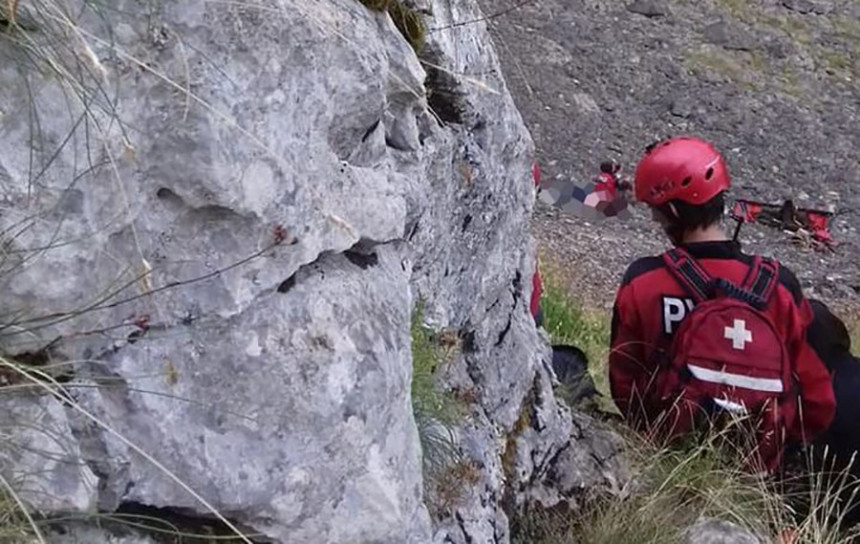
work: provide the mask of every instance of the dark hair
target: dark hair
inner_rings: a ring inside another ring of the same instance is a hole
[[[669,225],[668,229],[670,237],[676,237],[680,239],[684,232],[705,228],[720,222],[725,210],[725,204],[724,193],[720,193],[704,204],[700,205],[694,205],[678,200],[674,200],[658,208],[668,221]]]
[[[600,164],[600,171],[603,173],[612,174],[616,174],[620,169],[620,165],[613,160],[605,161]]]

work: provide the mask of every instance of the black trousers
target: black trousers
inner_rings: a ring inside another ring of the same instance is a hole
[[[836,402],[836,412],[833,422],[825,433],[815,441],[816,448],[826,446],[830,454],[847,463],[855,452],[860,452],[860,358],[855,357],[848,353],[834,360],[827,361],[827,365],[831,371]],[[860,475],[860,467],[855,467],[855,471]],[[860,464],[859,458],[854,464]]]
[[[811,300],[815,318],[807,334],[809,341],[830,372],[836,400],[836,411],[834,419],[829,428],[813,442],[811,448],[806,448],[803,456],[794,458],[803,462],[797,466],[816,471],[813,480],[823,479],[832,494],[837,492],[843,501],[838,514],[846,526],[860,523],[860,491],[855,491],[860,485],[860,358],[852,355],[850,336],[844,323],[819,301]]]
[[[831,373],[836,401],[836,413],[835,418],[829,429],[815,442],[819,449],[823,446],[827,446],[831,453],[847,462],[854,453],[860,450],[860,359],[852,355],[850,335],[843,321],[833,314],[827,306],[821,302],[814,299],[810,301],[815,317],[807,333],[807,339]]]

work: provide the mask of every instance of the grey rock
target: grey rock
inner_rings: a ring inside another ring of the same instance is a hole
[[[600,112],[600,108],[592,97],[586,93],[574,93],[572,99],[578,110],[583,114],[595,114]]]
[[[803,14],[811,13],[814,10],[815,4],[809,0],[782,0],[781,4],[790,10]]]
[[[429,33],[421,63],[388,17],[351,0],[322,0],[283,11],[275,1],[249,6],[196,1],[181,3],[120,1],[107,22],[86,8],[69,10],[92,43],[80,46],[92,78],[77,83],[86,109],[52,78],[23,81],[16,66],[0,64],[0,110],[3,116],[0,165],[5,197],[0,231],[27,224],[8,245],[0,299],[5,315],[0,340],[4,352],[64,362],[72,375],[64,405],[47,396],[9,399],[9,412],[42,419],[63,440],[62,467],[46,467],[41,457],[4,452],[15,474],[31,474],[38,493],[61,497],[60,503],[28,497],[29,505],[50,514],[97,508],[105,513],[131,503],[211,517],[210,507],[276,542],[422,543],[444,533],[451,542],[508,541],[504,501],[518,505],[530,500],[530,482],[575,435],[571,415],[552,395],[549,344],[537,333],[528,309],[535,259],[528,226],[535,193],[530,177],[534,146],[502,78],[485,24]],[[446,386],[477,393],[457,432],[462,453],[481,467],[477,483],[464,487],[462,500],[431,522],[422,492],[421,450],[410,407],[410,315],[421,299],[429,327],[455,329],[464,346],[440,376]],[[482,17],[474,1],[435,0],[426,6],[439,27]],[[37,132],[20,100],[29,88],[41,114]],[[32,432],[13,425],[14,437],[49,451]],[[31,151],[50,165],[34,184]],[[523,412],[534,412],[534,426],[522,430],[516,424]],[[508,443],[517,448],[508,465],[502,462]],[[0,44],[4,56],[17,54],[9,41]]]
[[[81,448],[73,435],[68,416],[60,401],[40,388],[32,393],[16,393],[4,392],[0,397],[0,409],[3,415],[0,431],[5,437],[15,437],[5,441],[0,451],[0,464],[4,478],[14,486],[19,497],[36,511],[88,512],[96,507],[98,479],[91,469],[82,459]]]
[[[128,502],[209,514],[209,506],[279,542],[425,542],[430,528],[421,495],[420,449],[409,405],[409,318],[413,303],[405,244],[408,193],[419,194],[429,182],[430,154],[423,150],[399,168],[395,156],[418,142],[417,113],[425,108],[422,67],[392,23],[354,2],[319,2],[269,18],[260,11],[199,2],[164,5],[144,17],[141,3],[118,3],[111,24],[122,27],[124,61],[99,50],[101,74],[111,81],[118,118],[103,110],[90,112],[103,131],[84,139],[85,126],[72,120],[85,112],[68,103],[60,86],[42,81],[33,99],[50,122],[40,124],[42,146],[70,142],[61,148],[27,208],[29,167],[17,160],[33,142],[28,121],[9,106],[23,82],[14,70],[1,69],[0,107],[4,112],[2,171],[9,177],[6,197],[42,219],[13,244],[33,265],[7,274],[1,302],[17,323],[4,322],[4,330],[29,329],[29,334],[4,334],[5,353],[41,352],[50,344],[54,361],[75,361],[72,399],[100,423],[66,407],[56,417],[74,467],[83,467],[77,485],[22,456],[14,468],[41,480],[31,485],[45,496],[64,497],[73,504],[30,503],[50,514],[95,506],[108,512]],[[76,315],[73,310],[98,293],[108,293],[104,309]],[[191,77],[195,98],[189,101],[163,78]],[[367,129],[379,122],[391,123],[398,150]],[[441,160],[453,138],[439,128],[430,136]],[[85,9],[79,23],[94,36],[104,35],[102,24]],[[131,58],[149,58],[161,77],[131,68]],[[334,40],[332,12],[350,22]],[[83,194],[71,209],[62,200],[67,188]],[[87,155],[104,165],[80,173],[79,166]],[[151,30],[174,24],[153,46]],[[119,119],[137,128],[122,137]],[[51,399],[43,398],[42,410],[56,410]],[[34,260],[33,247],[50,247]],[[68,317],[38,321],[45,313]],[[518,159],[526,169],[525,146]],[[79,334],[106,329],[110,334]],[[504,118],[514,124],[515,110]]]
[[[104,528],[94,527],[81,522],[67,524],[60,529],[50,531],[45,535],[46,541],[51,544],[156,544],[156,540],[151,537],[127,528],[119,529],[114,531]]]
[[[173,357],[177,383],[154,389],[187,399],[223,399],[216,404],[188,405],[175,400],[114,388],[93,389],[79,395],[78,402],[123,436],[136,437],[139,444],[159,444],[158,457],[173,460],[169,468],[222,511],[245,512],[240,521],[280,541],[410,541],[418,497],[391,493],[391,489],[414,489],[421,481],[415,428],[403,407],[408,384],[408,338],[403,327],[409,320],[408,274],[401,268],[401,256],[394,246],[380,245],[373,249],[372,274],[380,281],[366,283],[367,272],[344,255],[326,256],[299,270],[288,293],[275,292],[260,296],[249,309],[220,323],[199,321],[187,326],[183,334],[158,339],[159,358]],[[151,464],[135,462],[139,457],[125,444],[89,425],[81,443],[110,459],[113,470],[103,477],[102,509],[111,511],[124,501],[204,512],[199,503]],[[154,346],[143,339],[104,360],[112,374],[99,376],[94,368],[92,380],[145,375]],[[338,321],[338,316],[363,316],[348,323]],[[131,387],[135,380],[125,377],[123,386]]]
[[[674,116],[684,118],[688,118],[692,116],[696,103],[691,97],[681,95],[670,99],[669,108],[670,113]]]
[[[654,17],[661,17],[668,14],[668,7],[666,3],[661,0],[636,0],[626,6],[627,10],[633,13],[653,18]]]
[[[707,25],[703,30],[703,37],[709,42],[718,45],[723,45],[729,41],[728,36],[728,27],[726,23],[721,21]]]
[[[529,491],[532,503],[545,507],[557,507],[561,503],[573,511],[577,510],[583,501],[596,494],[611,495],[622,499],[629,490],[633,477],[631,468],[623,452],[623,440],[612,430],[584,414],[574,413],[570,442],[557,452],[555,458],[548,462],[538,474],[543,474],[541,485],[533,486]]]
[[[685,532],[683,542],[686,544],[764,544],[764,541],[755,535],[733,523],[725,521],[703,518],[695,524]]]
[[[721,46],[726,49],[732,50],[749,51],[755,48],[755,40],[753,36],[739,27],[731,25],[723,21],[719,21],[708,25],[703,30],[703,35],[706,41],[713,44]]]
[[[784,39],[780,37],[769,37],[763,42],[762,47],[766,53],[775,59],[780,60],[786,59],[792,55],[796,54],[796,46],[789,40]]]
[[[782,0],[781,4],[790,10],[802,14],[808,14],[812,13],[821,15],[830,13],[833,9],[833,4],[830,2],[806,0]]]

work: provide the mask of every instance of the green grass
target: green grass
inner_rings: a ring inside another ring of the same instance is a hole
[[[766,55],[758,52],[728,51],[708,45],[685,53],[684,60],[686,67],[694,73],[699,74],[708,72],[718,74],[729,80],[740,88],[756,92],[768,90],[779,93],[785,97],[797,100],[804,98],[804,90],[800,82],[796,68],[788,62],[772,62]]]
[[[749,0],[717,0],[717,4],[723,12],[732,18],[756,27],[770,27],[784,32],[796,42],[807,44],[812,42],[809,25],[803,17],[798,15],[781,13],[773,14],[765,11],[760,4]]]
[[[553,343],[573,344],[583,349],[592,361],[603,361],[608,354],[608,348],[610,337],[610,320],[608,315],[601,315],[596,312],[588,311],[562,288],[555,284],[548,282],[541,299],[541,303],[544,319],[544,327],[550,336]]]
[[[841,15],[830,15],[812,18],[778,9],[766,9],[762,4],[745,0],[716,0],[717,7],[726,15],[733,19],[744,22],[757,32],[778,35],[789,40],[799,49],[814,59],[817,71],[836,81],[842,81],[849,77],[857,78],[860,71],[856,60],[860,52],[860,23],[854,18]],[[815,95],[807,93],[805,88],[797,82],[796,69],[788,60],[767,59],[766,54],[733,52],[705,48],[685,54],[685,64],[695,72],[707,71],[723,75],[741,88],[753,91],[773,91],[795,100],[803,100],[807,104],[814,102],[819,98]],[[840,46],[822,45],[832,41],[838,42]]]
[[[817,64],[824,69],[824,71],[830,75],[845,77],[852,77],[856,78],[860,73],[860,67],[857,60],[857,52],[852,52],[842,51],[823,46],[820,46],[812,49],[813,56]]]
[[[450,332],[444,331],[440,334],[423,325],[423,307],[420,303],[418,307],[413,313],[411,327],[411,347],[413,367],[411,390],[414,416],[421,421],[431,421],[450,426],[463,418],[464,412],[463,404],[454,393],[441,387],[437,379],[438,373],[448,364],[459,349],[458,339]],[[453,336],[455,340],[449,340]]]
[[[686,53],[684,60],[689,69],[695,72],[712,72],[727,78],[740,87],[752,90],[760,90],[765,83],[768,76],[769,68],[767,60],[761,55],[754,52],[734,51],[728,51],[714,46],[706,45],[696,50],[692,50]]]
[[[686,439],[669,445],[649,440],[618,423],[616,429],[626,440],[626,454],[638,476],[628,492],[619,496],[598,496],[587,500],[579,513],[533,510],[515,517],[512,522],[512,541],[517,544],[614,544],[632,542],[639,544],[671,544],[684,542],[683,532],[703,516],[731,522],[766,538],[775,537],[783,530],[794,529],[799,537],[795,544],[848,544],[857,535],[839,531],[835,522],[844,512],[844,497],[858,491],[858,482],[843,473],[830,480],[836,483],[828,485],[826,475],[806,461],[806,469],[781,480],[756,476],[742,470],[745,449],[737,447],[745,435],[736,424],[723,431]],[[577,345],[588,354],[598,390],[607,396],[606,361],[610,336],[610,315],[587,309],[549,276],[542,299],[545,327],[553,342]],[[860,321],[848,321],[855,343],[860,336]]]
[[[760,24],[765,25],[782,32],[796,44],[807,46],[811,44],[815,41],[810,27],[803,17],[792,15],[786,15],[761,15],[758,20]]]
[[[825,473],[812,471],[782,480],[751,475],[742,469],[743,455],[733,443],[737,433],[724,430],[668,446],[662,446],[621,430],[628,438],[627,454],[638,477],[626,496],[598,496],[586,502],[581,512],[575,513],[552,511],[529,512],[515,520],[512,541],[517,544],[612,544],[632,542],[639,544],[671,544],[684,542],[684,531],[702,517],[730,522],[771,542],[783,531],[794,530],[797,535],[796,544],[849,544],[857,535],[857,530],[839,531],[838,522],[846,508],[842,499],[857,492],[858,482],[842,473],[835,476],[828,488]]]
[[[857,45],[860,41],[860,22],[857,18],[844,15],[838,15],[831,18],[833,22],[835,33],[838,38],[852,44]]]
[[[547,512],[536,513],[516,523],[517,531],[514,541],[520,544],[615,544],[633,542],[640,544],[670,544],[683,542],[682,533],[703,515],[730,520],[748,528],[761,531],[762,527],[753,520],[768,520],[765,497],[754,478],[741,474],[738,461],[711,442],[696,444],[692,441],[672,447],[661,447],[622,430],[628,437],[627,455],[639,477],[627,497],[603,496],[586,503],[582,512],[576,516]]]
[[[851,60],[847,54],[842,52],[828,49],[823,49],[820,53],[820,58],[829,69],[835,71],[848,71],[851,67]]]
[[[438,379],[439,372],[449,363],[459,350],[459,338],[450,331],[435,332],[423,324],[423,303],[419,303],[412,316],[411,329],[411,346],[413,370],[411,386],[411,397],[414,416],[418,430],[422,451],[422,464],[425,488],[425,498],[432,513],[438,516],[451,509],[456,503],[461,491],[471,480],[462,474],[473,474],[467,469],[472,466],[469,461],[462,458],[454,440],[454,426],[466,416],[465,403],[451,391],[442,387]]]
[[[587,355],[589,362],[589,372],[594,380],[595,386],[602,397],[598,408],[608,411],[616,411],[610,400],[608,381],[608,360],[610,337],[610,316],[585,310],[582,304],[572,297],[551,277],[545,278],[545,288],[541,298],[541,304],[544,321],[543,326],[549,335],[553,344],[573,345],[583,350]]]
[[[0,542],[37,542],[33,528],[24,511],[7,490],[0,486]]]
[[[757,17],[757,10],[755,6],[753,6],[749,0],[718,0],[718,3],[726,13],[736,19],[747,22],[754,22]]]

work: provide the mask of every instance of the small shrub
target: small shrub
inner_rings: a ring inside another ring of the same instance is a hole
[[[471,460],[460,459],[441,470],[429,483],[429,489],[433,499],[430,505],[431,513],[438,517],[452,514],[454,509],[462,502],[467,487],[476,485],[480,479],[481,473],[477,463]]]
[[[382,12],[387,10],[391,0],[359,0],[363,5],[372,10]]]
[[[408,42],[415,52],[420,52],[423,46],[426,35],[426,29],[420,14],[413,9],[406,7],[403,3],[398,0],[392,0],[388,7],[388,11],[395,25]]]

